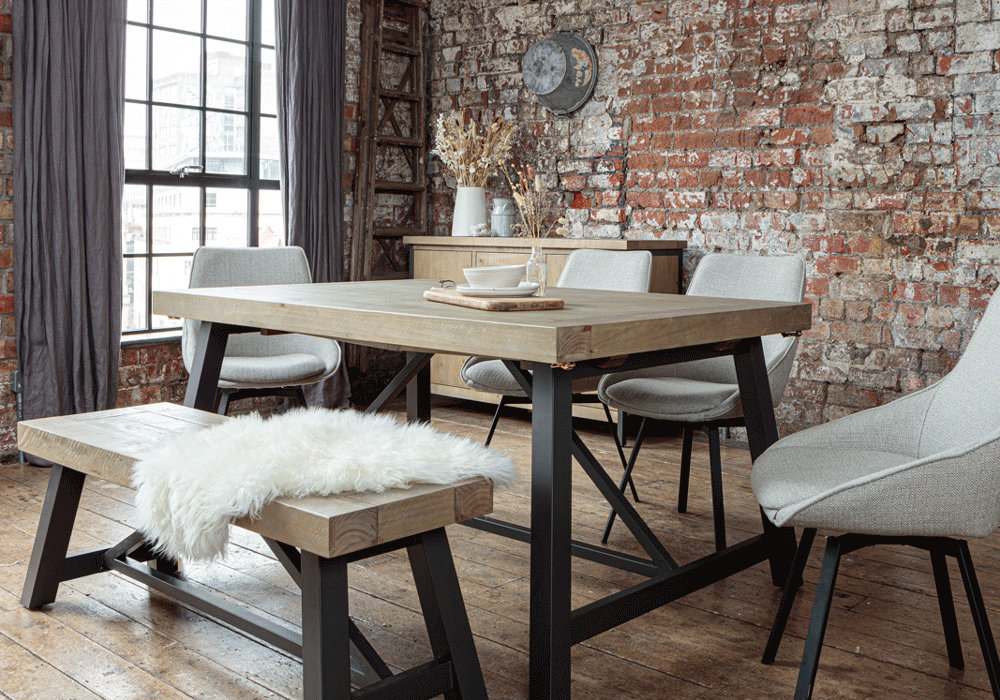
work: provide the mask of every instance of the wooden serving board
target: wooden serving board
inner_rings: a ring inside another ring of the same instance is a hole
[[[426,300],[489,311],[521,311],[562,309],[565,302],[560,298],[530,296],[526,297],[498,297],[488,298],[464,296],[454,289],[432,288],[424,291],[423,295]]]

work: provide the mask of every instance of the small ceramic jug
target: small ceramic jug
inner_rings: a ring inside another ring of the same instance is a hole
[[[492,235],[495,237],[512,237],[514,234],[514,225],[518,216],[518,212],[513,199],[498,197],[493,199],[493,208],[491,218]]]

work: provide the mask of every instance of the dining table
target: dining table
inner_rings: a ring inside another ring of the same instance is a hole
[[[234,333],[293,332],[406,353],[404,366],[367,410],[377,411],[405,392],[408,420],[431,420],[430,358],[437,353],[500,358],[531,398],[530,518],[528,527],[492,518],[479,518],[470,525],[530,544],[529,645],[529,694],[531,698],[566,698],[571,696],[571,647],[691,593],[766,561],[775,585],[785,585],[797,544],[792,529],[775,527],[761,514],[762,532],[691,562],[677,562],[574,429],[572,414],[573,380],[722,356],[733,357],[751,457],[756,460],[778,437],[761,337],[776,334],[799,334],[811,326],[811,304],[650,293],[618,292],[550,287],[545,294],[564,300],[563,309],[530,311],[488,311],[428,301],[422,292],[438,284],[437,280],[393,280],[191,289],[153,292],[153,313],[201,321],[184,404],[213,411],[227,338]],[[573,538],[571,477],[574,459],[616,511],[645,553],[639,556]],[[575,609],[571,605],[572,557],[579,557],[643,575],[639,583]]]

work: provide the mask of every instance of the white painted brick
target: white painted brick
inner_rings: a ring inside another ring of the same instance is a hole
[[[1000,20],[990,22],[974,22],[958,25],[956,29],[955,50],[960,53],[968,53],[978,51],[986,51],[1000,49]]]

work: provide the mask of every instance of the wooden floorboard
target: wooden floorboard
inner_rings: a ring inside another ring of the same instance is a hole
[[[23,611],[19,598],[49,470],[7,464],[0,467],[0,698],[293,698],[301,695],[301,665],[294,658],[202,617],[124,577],[109,573],[64,583],[56,602],[40,611]],[[581,644],[573,650],[573,691],[577,698],[728,698],[791,697],[825,541],[819,537],[775,665],[758,663],[779,595],[763,564]],[[856,552],[843,559],[816,687],[816,698],[891,697],[977,698],[989,696],[989,686],[957,570],[951,573],[967,670],[949,669],[927,554],[904,548],[876,548]],[[528,546],[456,525],[448,531],[491,698],[524,698],[527,690]],[[405,554],[396,552],[351,565],[352,616],[395,671],[429,660],[427,640]],[[640,511],[679,561],[690,561],[710,552],[713,545],[706,444],[695,442],[688,514],[675,513],[679,439],[648,439],[636,469]],[[236,604],[290,625],[299,625],[299,596],[294,584],[257,536],[235,530],[229,555],[223,563],[187,565],[187,576]],[[92,479],[85,486],[72,548],[106,546],[129,534],[134,517],[131,490]],[[520,414],[502,421],[493,446],[513,455],[523,477],[515,488],[495,494],[497,516],[527,524],[530,423]],[[749,485],[748,452],[732,447],[722,449],[730,541],[760,532],[759,516]],[[579,606],[639,581],[642,577],[582,561],[574,561],[573,600]],[[597,542],[608,510],[582,472],[575,469],[573,487],[574,536]],[[970,542],[989,611],[1000,621],[1000,538]],[[491,416],[459,402],[441,401],[435,407],[436,426],[481,441]],[[620,470],[612,442],[604,432],[584,432],[585,441],[615,476]],[[639,555],[642,551],[618,523],[610,539],[613,546]]]

